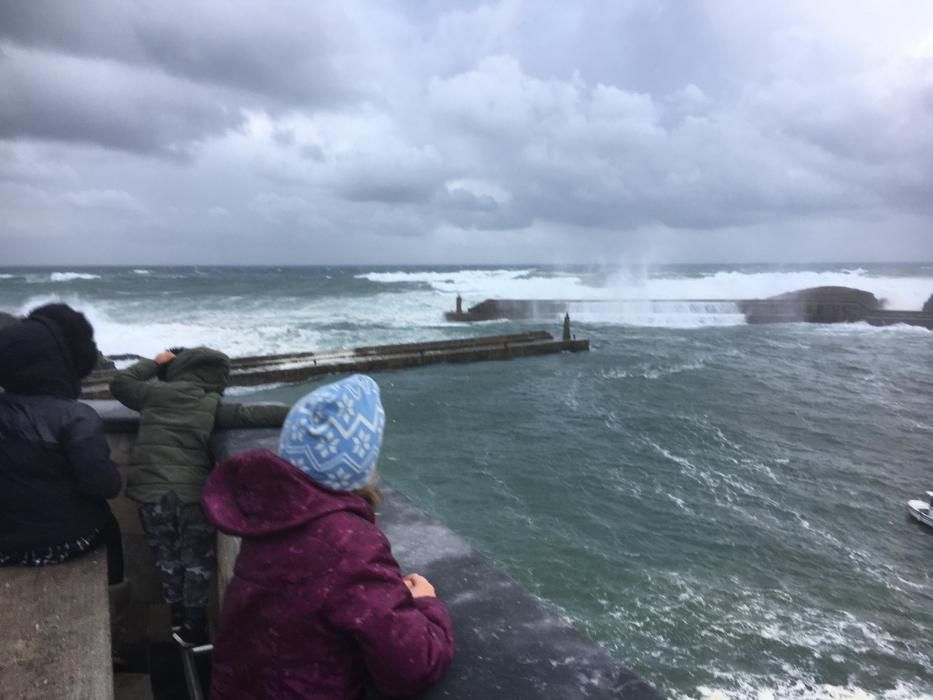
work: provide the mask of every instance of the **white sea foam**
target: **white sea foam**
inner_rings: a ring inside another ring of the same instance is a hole
[[[658,452],[667,459],[677,464],[687,471],[691,472],[695,472],[696,468],[688,459],[674,454],[659,445],[651,439],[646,438],[646,442],[654,448]]]
[[[284,385],[281,383],[269,383],[265,384],[250,386],[234,386],[228,387],[225,391],[225,396],[241,396],[274,389],[275,389]]]
[[[91,316],[87,314],[79,297],[75,295],[66,295],[46,294],[29,297],[12,312],[15,316],[25,316],[33,309],[40,306],[52,303],[66,303],[84,312],[93,323]]]
[[[311,350],[320,351],[383,343],[437,339],[443,308],[436,300],[430,304],[433,293],[404,296],[401,301],[379,296],[350,300],[333,298],[268,300],[260,298],[233,303],[223,300],[206,304],[202,298],[174,299],[169,304],[159,299],[91,301],[79,294],[47,294],[30,297],[18,307],[18,316],[46,303],[64,302],[85,313],[94,327],[98,345],[105,354],[134,353],[149,357],[169,346],[205,345],[222,348],[230,355],[269,354]]]
[[[50,281],[55,282],[65,282],[77,280],[86,280],[101,279],[100,275],[90,273],[68,272],[52,272],[49,277]]]
[[[451,298],[457,294],[461,294],[465,303],[473,304],[488,298],[502,298],[536,300],[553,299],[605,299],[605,290],[585,284],[579,275],[535,272],[531,269],[501,269],[496,270],[475,270],[407,272],[375,272],[358,275],[358,278],[386,284],[411,283],[426,283],[433,289]]]
[[[651,380],[690,371],[698,370],[704,368],[705,364],[700,360],[696,361],[662,366],[654,366],[648,363],[644,363],[633,369],[629,370],[612,369],[601,372],[603,377],[609,379],[620,379],[639,378]]]
[[[138,275],[147,275],[151,274],[151,270],[145,269],[133,269],[133,272]]]
[[[813,329],[824,335],[857,335],[861,336],[867,333],[886,334],[899,334],[930,335],[930,330],[924,327],[905,324],[896,324],[885,326],[875,326],[862,322],[855,323],[825,324],[817,324]]]
[[[828,620],[823,614],[804,611],[789,613],[789,619],[783,622],[774,622],[759,626],[759,636],[787,646],[796,646],[816,650],[845,649],[849,652],[861,653],[872,652],[898,656],[896,641],[888,634],[873,624],[850,619]]]
[[[816,682],[809,679],[780,681],[751,676],[723,673],[722,676],[731,677],[733,687],[720,687],[698,686],[695,695],[680,695],[681,700],[933,700],[930,690],[919,687],[913,683],[898,682],[895,687],[878,693],[867,691],[855,685],[841,686]]]
[[[91,301],[79,295],[56,295],[48,294],[31,297],[21,304],[15,315],[24,315],[34,308],[49,303],[64,302],[85,314],[95,329],[95,338],[101,350],[106,354],[134,353],[148,358],[170,346],[187,346],[206,345],[220,348],[234,356],[318,349],[324,344],[322,331],[301,324],[292,314],[284,311],[273,321],[262,307],[243,310],[225,306],[212,310],[194,300],[187,303],[167,305],[156,302]]]
[[[650,301],[609,299],[602,301],[575,301],[568,304],[568,311],[575,322],[594,324],[679,328],[694,328],[741,325],[745,324],[745,318],[734,303],[693,303],[681,301]]]

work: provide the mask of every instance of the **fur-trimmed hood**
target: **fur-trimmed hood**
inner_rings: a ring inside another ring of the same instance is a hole
[[[92,371],[98,350],[93,338],[93,330],[83,315],[61,303],[34,310],[29,317],[0,329],[0,385],[8,392],[29,395],[47,395],[70,399],[77,399],[81,391],[80,380]]]

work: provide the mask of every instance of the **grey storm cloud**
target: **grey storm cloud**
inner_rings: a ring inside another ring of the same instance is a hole
[[[243,118],[207,95],[193,91],[158,73],[147,75],[118,63],[94,62],[70,56],[63,57],[45,53],[30,53],[8,48],[0,60],[0,138],[12,140],[22,138],[85,142],[122,150],[178,157],[186,157],[194,143],[238,125]]]
[[[288,103],[319,104],[336,101],[355,92],[354,83],[346,80],[345,71],[365,68],[354,48],[354,26],[336,3],[309,3],[298,0],[282,0],[271,3],[231,3],[218,0],[147,2],[141,3],[128,0],[85,0],[77,4],[60,0],[32,0],[28,3],[6,2],[0,8],[0,38],[22,46],[59,50],[68,54],[119,61],[154,68],[187,81],[244,90]]]
[[[933,178],[933,6],[921,0],[895,0],[884,10],[869,0],[827,3],[645,0],[596,0],[545,6],[525,0],[363,3],[284,0],[263,3],[0,0],[0,207],[0,242],[13,259],[40,263],[72,252],[68,238],[177,242],[177,261],[163,246],[160,261],[328,262],[354,258],[359,250],[397,260],[526,259],[536,239],[551,254],[585,259],[662,245],[685,256],[729,256],[740,243],[747,256],[804,258],[822,249],[814,242],[850,238],[852,255],[930,257]],[[276,252],[297,247],[313,251],[305,261]]]

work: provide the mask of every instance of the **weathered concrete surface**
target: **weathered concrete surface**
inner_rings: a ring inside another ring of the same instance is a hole
[[[66,699],[85,700],[90,698],[104,700],[113,697],[113,680],[105,550],[98,550],[63,564],[37,568],[0,568],[0,698],[48,700]]]
[[[451,700],[512,698],[519,699],[576,700],[581,699],[656,700],[662,696],[634,673],[620,666],[603,649],[580,634],[548,606],[525,591],[518,583],[494,567],[463,539],[424,513],[400,493],[386,486],[386,498],[377,515],[377,522],[389,538],[395,555],[404,571],[414,571],[427,576],[449,608],[454,622],[457,656],[440,683],[420,697]],[[272,430],[226,431],[216,435],[212,445],[218,460],[252,447],[276,448],[279,432]],[[221,548],[218,579],[229,581],[237,548],[235,537]]]

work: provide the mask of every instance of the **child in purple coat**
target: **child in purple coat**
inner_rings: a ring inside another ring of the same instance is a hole
[[[278,455],[262,449],[239,454],[218,466],[205,483],[203,501],[207,517],[223,532],[242,537],[241,550],[225,598],[214,651],[211,697],[216,700],[239,698],[358,700],[363,697],[367,677],[387,696],[402,697],[416,694],[438,681],[454,657],[453,627],[446,606],[436,598],[432,585],[417,573],[403,577],[385,536],[376,528],[373,507],[379,495],[372,485],[385,421],[377,384],[369,377],[356,375],[313,391],[293,406],[281,432]]]

